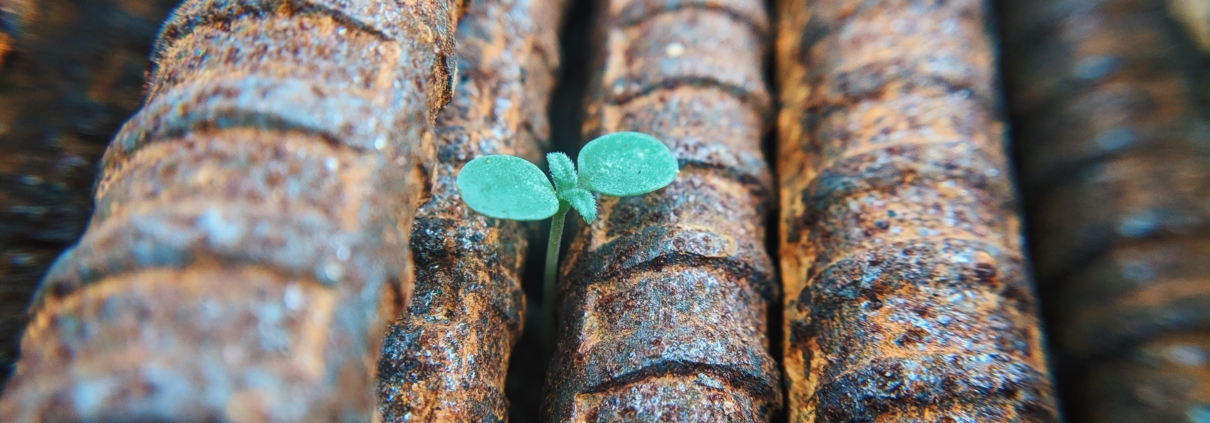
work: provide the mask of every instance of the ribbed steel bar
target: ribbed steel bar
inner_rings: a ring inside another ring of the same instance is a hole
[[[188,0],[168,19],[157,42],[147,101],[119,132],[104,156],[93,217],[80,243],[59,258],[35,298],[16,373],[0,403],[0,421],[369,421],[375,411],[374,368],[389,319],[402,312],[413,282],[408,240],[413,215],[433,169],[432,120],[450,95],[456,6],[445,0]]]
[[[777,163],[781,194],[781,268],[785,295],[784,364],[788,379],[789,417],[792,422],[1042,422],[1058,420],[1039,327],[1037,304],[1022,247],[1014,190],[1010,181],[1003,123],[997,109],[996,64],[984,1],[882,0],[779,0],[776,58],[781,103]]]
[[[1210,129],[1198,114],[1189,62],[1198,57],[1168,15],[1165,0],[1034,0],[1002,3],[1005,64],[1032,247],[1053,330],[1051,338],[1059,355],[1072,418],[1089,422],[1188,421],[1210,418],[1210,375],[1205,371],[1210,355],[1206,339],[1210,325],[1210,269],[1204,257],[1210,253]]]
[[[667,143],[681,163],[681,175],[668,187],[644,196],[621,198],[599,197],[599,220],[572,231],[574,238],[560,278],[560,332],[557,351],[548,382],[547,420],[551,421],[674,421],[678,422],[767,421],[781,408],[780,374],[769,352],[766,316],[768,304],[779,297],[772,263],[765,249],[764,219],[771,193],[771,177],[760,147],[770,106],[762,65],[770,25],[762,2],[750,0],[696,1],[609,0],[599,4],[595,46],[598,50],[595,77],[591,80],[585,132],[590,135],[621,131],[643,131]]]

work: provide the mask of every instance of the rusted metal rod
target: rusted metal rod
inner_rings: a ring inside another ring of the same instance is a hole
[[[550,145],[546,112],[560,58],[556,37],[564,5],[562,0],[528,1],[472,0],[461,21],[456,35],[460,81],[449,106],[437,117],[437,172],[431,198],[418,210],[411,240],[416,269],[415,292],[408,311],[390,327],[379,364],[378,383],[380,406],[385,421],[478,422],[507,420],[509,403],[503,392],[511,349],[519,339],[526,304],[520,281],[527,244],[527,228],[517,222],[489,219],[465,206],[453,182],[463,164],[487,154],[512,154],[537,163]]]
[[[998,114],[994,49],[987,34],[984,1],[926,1],[780,0],[776,55],[781,104],[777,161],[781,193],[781,252],[785,319],[784,364],[788,380],[789,416],[791,422],[1056,421],[1057,415],[1042,345],[1036,303],[1021,240],[1004,141],[1004,126]]]
[[[1192,43],[1179,42],[1180,32],[1167,15],[1165,0],[1034,0],[1002,3],[1005,38],[1005,66],[1033,250],[1059,356],[1072,417],[1089,422],[1188,421],[1210,418],[1210,374],[1206,370],[1210,357],[1210,266],[1205,259],[1210,249],[1210,130],[1197,110],[1188,62],[1197,56]]]
[[[779,371],[769,352],[766,316],[768,304],[779,296],[772,264],[764,246],[764,218],[771,192],[771,178],[760,147],[770,101],[763,78],[762,59],[770,25],[762,2],[750,0],[698,1],[602,0],[598,12],[596,77],[591,81],[585,133],[593,135],[618,131],[644,131],[667,143],[679,160],[682,172],[670,186],[648,195],[623,198],[599,197],[599,220],[577,229],[560,280],[558,349],[548,379],[546,413],[548,421],[674,421],[679,422],[766,421],[782,407]]]
[[[0,420],[142,421],[146,420],[307,421],[369,421],[375,410],[374,368],[389,319],[403,311],[413,282],[408,240],[412,217],[433,168],[432,120],[450,95],[456,5],[446,0],[391,2],[361,0],[188,0],[176,10],[159,34],[146,104],[121,130],[103,158],[94,214],[82,241],[56,261],[36,298],[17,370],[0,404]]]

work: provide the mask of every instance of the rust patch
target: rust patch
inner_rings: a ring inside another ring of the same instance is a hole
[[[1210,414],[1205,408],[1210,377],[1166,360],[1167,354],[1204,355],[1206,330],[1210,322],[1210,269],[1204,259],[1210,250],[1210,157],[1207,153],[1210,135],[1193,94],[1194,80],[1183,63],[1196,55],[1166,17],[1165,0],[1121,0],[1090,2],[1073,0],[1045,1],[1005,2],[1003,19],[1006,30],[1005,61],[1026,202],[1040,283],[1044,287],[1058,351],[1070,360],[1065,365],[1073,413],[1094,422],[1157,421],[1194,421]]]
[[[461,166],[477,157],[489,154],[512,154],[537,162],[549,146],[549,127],[546,117],[548,99],[554,85],[554,71],[558,64],[556,38],[563,1],[506,2],[497,0],[471,0],[457,31],[460,82],[451,103],[437,119],[437,172],[431,198],[419,209],[410,240],[416,269],[415,291],[408,311],[393,323],[386,337],[378,367],[378,394],[383,421],[484,422],[507,420],[509,403],[503,391],[511,351],[519,338],[526,304],[520,281],[528,240],[526,227],[517,222],[489,219],[466,207],[458,195],[454,180]]]
[[[57,259],[31,306],[32,324],[22,343],[22,358],[0,405],[2,420],[84,420],[369,421],[374,411],[373,368],[389,318],[399,313],[413,286],[408,230],[433,168],[432,121],[449,94],[455,6],[443,0],[401,3],[360,0],[188,0],[176,10],[159,34],[145,105],[121,129],[104,156],[94,199],[97,208],[80,243]]]
[[[140,106],[147,57],[158,26],[178,0],[130,1],[0,0],[0,152],[0,252],[0,367],[0,383],[7,380],[17,355],[20,335],[27,321],[25,310],[38,283],[57,255],[68,245],[77,240],[86,223],[92,206],[90,196],[98,159],[123,120]]]
[[[1046,422],[1058,419],[1041,340],[1037,307],[1020,240],[1020,231],[1004,142],[1004,126],[996,108],[994,50],[986,34],[985,2],[975,0],[870,2],[837,0],[780,1],[776,53],[782,109],[779,114],[778,169],[781,193],[781,264],[785,302],[784,360],[791,422],[1027,421]]]
[[[780,374],[768,350],[766,309],[779,295],[771,262],[764,246],[763,220],[770,197],[771,178],[760,147],[769,100],[761,62],[768,22],[761,2],[737,1],[712,2],[605,1],[601,5],[596,37],[599,61],[587,108],[585,132],[590,135],[619,131],[644,131],[667,143],[681,163],[681,175],[668,187],[644,196],[621,198],[600,197],[599,219],[593,225],[579,225],[561,274],[559,306],[560,326],[557,350],[547,382],[548,399],[543,409],[549,421],[678,421],[683,422],[766,421],[781,408]]]

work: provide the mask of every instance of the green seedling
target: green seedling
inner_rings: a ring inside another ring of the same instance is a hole
[[[618,132],[601,136],[584,145],[578,157],[578,171],[568,156],[560,152],[548,153],[547,158],[553,185],[536,165],[518,157],[506,155],[490,155],[477,158],[466,164],[457,176],[456,183],[464,202],[472,209],[488,217],[521,221],[535,221],[553,217],[545,262],[543,306],[543,338],[549,352],[553,344],[554,326],[554,303],[559,252],[566,212],[573,207],[586,222],[591,223],[597,218],[597,208],[594,193],[618,197],[646,194],[665,187],[673,181],[679,172],[677,160],[665,145],[651,136],[632,132]]]

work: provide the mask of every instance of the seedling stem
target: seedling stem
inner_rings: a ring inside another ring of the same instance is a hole
[[[541,338],[544,349],[547,353],[553,351],[556,328],[554,310],[557,286],[558,261],[561,245],[561,240],[567,212],[570,208],[570,204],[564,201],[560,201],[559,209],[553,217],[548,240],[544,273],[543,296],[543,317]]]

